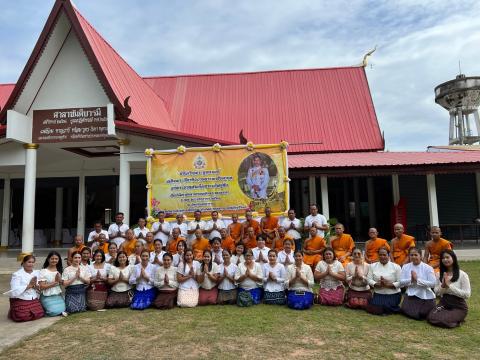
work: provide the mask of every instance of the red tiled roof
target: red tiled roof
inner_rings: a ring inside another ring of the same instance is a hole
[[[369,167],[398,166],[433,165],[459,163],[480,163],[480,152],[467,151],[461,152],[457,152],[361,152],[353,154],[343,153],[309,154],[296,154],[288,156],[288,165],[290,169],[321,168]]]
[[[15,84],[0,84],[0,108],[3,108],[7,101],[15,86]]]
[[[145,78],[159,96],[164,99],[172,120],[179,131],[233,141],[239,141],[239,134],[242,129],[245,137],[255,143],[274,143],[285,140],[292,144],[288,150],[293,153],[312,152],[374,151],[383,149],[384,145],[377,120],[365,72],[363,67],[335,68],[244,73],[197,75]]]

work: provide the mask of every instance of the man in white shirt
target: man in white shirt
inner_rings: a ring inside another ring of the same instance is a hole
[[[211,240],[216,237],[221,238],[221,234],[220,234],[219,230],[226,227],[223,221],[218,219],[218,212],[216,211],[212,211],[211,213],[211,217],[212,219],[208,221],[205,227],[204,233],[209,235],[209,240]]]
[[[171,224],[171,229],[170,233],[174,228],[178,228],[180,231],[181,238],[182,237],[186,239],[188,235],[188,226],[184,221],[184,216],[182,213],[178,213],[176,216],[176,222]]]
[[[281,226],[286,230],[288,235],[294,240],[295,244],[295,250],[302,250],[302,238],[300,233],[302,229],[300,220],[296,218],[295,209],[288,209],[288,217],[283,219],[281,222]]]
[[[171,227],[169,223],[165,221],[165,212],[161,210],[158,214],[158,221],[152,224],[152,232],[154,235],[154,239],[160,239],[162,242],[164,248],[169,240],[169,236],[171,231]]]
[[[195,238],[195,231],[198,229],[202,230],[202,233],[204,229],[205,231],[206,222],[202,220],[201,219],[201,211],[197,209],[194,213],[194,220],[190,221],[188,225],[188,232],[187,245],[188,243],[189,247]]]
[[[258,236],[257,241],[257,247],[252,249],[252,251],[254,256],[254,260],[262,265],[262,269],[264,264],[268,263],[268,253],[270,249],[270,248],[266,247],[265,244],[265,240],[263,236]]]
[[[129,227],[128,225],[123,223],[124,218],[124,214],[122,212],[118,212],[115,216],[115,223],[111,224],[109,227],[108,232],[108,236],[110,240],[110,242],[114,241],[119,249],[120,245],[125,241],[125,234]]]
[[[89,233],[87,240],[87,246],[92,247],[98,243],[98,239],[99,235],[103,233],[106,237],[107,242],[109,238],[107,231],[102,228],[102,221],[98,221],[93,224],[94,228],[94,230]]]
[[[329,226],[326,217],[323,215],[318,213],[318,208],[316,204],[312,204],[310,207],[310,214],[305,218],[304,227],[304,232],[308,232],[311,227],[315,227],[317,230],[317,235],[324,238],[324,232],[328,230]]]
[[[149,232],[148,228],[146,228],[146,220],[143,218],[139,218],[138,223],[138,227],[137,227],[133,229],[135,237],[145,243],[146,234]]]

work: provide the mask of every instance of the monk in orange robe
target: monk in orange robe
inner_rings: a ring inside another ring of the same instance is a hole
[[[431,240],[428,241],[425,246],[424,261],[426,263],[433,267],[435,272],[440,272],[440,255],[442,251],[448,249],[452,250],[452,243],[449,241],[441,237],[442,233],[440,227],[436,226],[432,226],[430,232]]]
[[[387,240],[382,238],[378,238],[378,232],[376,228],[369,228],[368,234],[370,238],[365,244],[365,261],[370,264],[374,263],[379,261],[378,254],[378,250],[383,247],[390,251],[390,247]]]
[[[246,236],[248,227],[252,227],[254,230],[256,236],[257,236],[261,234],[261,230],[260,223],[257,221],[253,219],[253,216],[251,211],[247,211],[245,214],[245,220],[242,224],[242,228],[241,237],[243,240]]]
[[[292,243],[292,248],[293,252],[295,250],[294,243],[295,243],[292,237],[286,233],[286,231],[284,227],[279,227],[276,233],[276,237],[274,238],[273,243],[271,248],[277,251],[278,252],[283,250],[284,248],[283,244],[285,240],[290,240]]]
[[[184,240],[185,242],[184,238],[180,236],[180,229],[178,228],[173,228],[171,234],[171,239],[169,239],[166,246],[167,252],[171,253],[172,254],[176,254],[177,250],[177,245],[179,241]]]
[[[273,244],[273,240],[276,235],[276,231],[279,226],[278,217],[272,216],[270,207],[265,207],[265,216],[261,220],[260,224],[261,232],[265,240],[267,247],[271,249]]]
[[[232,219],[232,223],[227,226],[227,233],[229,237],[233,238],[233,239],[237,244],[242,238],[242,224],[238,222],[238,214],[232,214],[231,219]],[[222,243],[222,248],[224,248],[223,245]]]
[[[344,225],[338,222],[335,226],[335,236],[331,238],[331,246],[334,251],[338,261],[341,262],[344,267],[351,261],[351,255],[355,244],[351,235],[344,233]]]
[[[303,251],[304,255],[303,259],[304,263],[312,267],[314,270],[317,264],[322,260],[322,255],[321,255],[323,251],[326,247],[326,243],[324,239],[317,234],[317,227],[311,227],[309,231],[310,238],[305,240],[304,245]]]
[[[82,253],[80,252],[87,246],[85,246],[83,237],[80,235],[76,235],[74,238],[74,246],[69,249],[67,253],[67,264],[70,265],[71,265],[71,258],[73,253],[78,251],[78,252]]]
[[[224,249],[228,249],[232,253],[235,251],[236,243],[234,239],[230,236],[227,233],[227,229],[222,228],[221,230],[220,228],[221,242],[221,248]]]
[[[201,229],[196,229],[194,235],[195,233],[195,238],[192,243],[192,248],[194,257],[194,261],[195,260],[201,261],[203,258],[203,252],[208,249],[209,251],[211,248],[209,240],[203,237],[203,233]]]
[[[120,247],[119,251],[123,251],[129,256],[134,253],[135,249],[135,245],[137,240],[134,235],[134,233],[132,229],[128,229],[125,233],[125,240],[120,246]]]
[[[98,244],[92,248],[92,251],[98,250],[102,250],[106,255],[108,252],[108,248],[109,244],[106,240],[106,237],[104,233],[100,233],[97,238]]]
[[[245,238],[243,239],[243,243],[246,249],[252,249],[257,247],[257,237],[255,233],[255,231],[253,227],[248,227],[247,229]]]
[[[409,262],[408,252],[411,247],[415,247],[415,238],[411,236],[404,234],[404,228],[402,224],[394,224],[394,230],[395,238],[392,239],[391,244],[391,260],[401,266]]]
[[[154,236],[152,232],[147,232],[146,236],[145,237],[146,244],[145,245],[145,250],[146,248],[149,252],[153,252],[155,250],[154,247]]]

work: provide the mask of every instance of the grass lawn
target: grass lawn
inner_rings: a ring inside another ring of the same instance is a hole
[[[133,311],[128,309],[110,310],[103,312],[88,312],[67,317],[1,353],[0,359],[64,359],[69,357],[77,359],[100,359],[207,358],[211,359],[236,358],[321,358],[326,359],[355,358],[370,359],[379,358],[392,359],[412,357],[423,359],[438,358],[454,358],[459,359],[478,358],[480,349],[480,261],[462,263],[460,267],[469,274],[472,287],[472,296],[469,300],[469,313],[465,322],[461,327],[451,330],[436,328],[423,321],[410,320],[400,315],[380,317],[342,307],[332,308],[316,305],[309,311],[296,311],[283,307],[259,305],[251,308],[241,308],[234,306],[214,306],[186,309]]]

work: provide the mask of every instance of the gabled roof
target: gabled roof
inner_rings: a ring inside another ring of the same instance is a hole
[[[48,41],[50,32],[52,31],[61,12],[66,14],[75,32],[86,55],[110,100],[114,104],[117,117],[124,120],[128,119],[143,125],[154,125],[160,128],[174,130],[168,114],[162,101],[143,80],[94,29],[71,3],[70,0],[57,0],[48,18],[45,26],[23,71],[10,96],[0,114],[0,120],[6,121],[6,109],[13,107],[36,63]],[[126,97],[130,97],[129,102],[131,113],[123,107]]]
[[[289,152],[295,153],[306,152],[329,152],[374,151],[384,149],[384,144],[376,116],[365,72],[363,67],[342,67],[336,68],[276,71],[245,73],[196,75],[145,78],[159,96],[164,99],[172,120],[177,129],[183,132],[218,138],[229,141],[239,141],[239,134],[242,129],[244,137],[255,143],[273,143],[285,140],[290,143]]]
[[[0,84],[0,109],[4,107],[4,106],[11,94],[15,85],[16,84]]]

